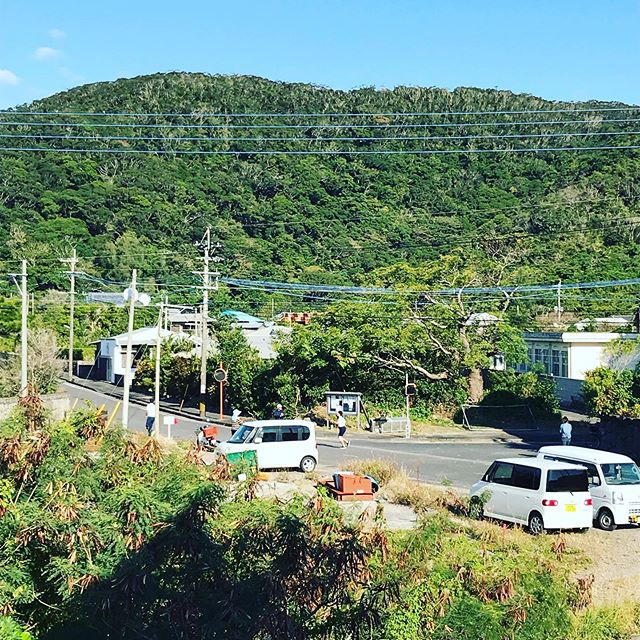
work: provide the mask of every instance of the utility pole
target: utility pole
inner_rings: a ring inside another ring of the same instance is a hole
[[[21,260],[21,273],[12,273],[8,275],[16,285],[21,296],[21,367],[20,396],[25,398],[28,394],[28,324],[29,298],[27,288],[27,260]],[[17,278],[20,277],[20,284]]]
[[[203,259],[204,263],[203,272],[203,300],[201,310],[201,325],[202,329],[201,344],[201,361],[200,384],[199,409],[201,418],[206,418],[206,393],[207,371],[208,343],[208,302],[209,280],[210,244],[210,227],[209,226],[203,238],[204,246],[204,252]]]
[[[68,263],[70,266],[70,271],[68,272],[70,276],[70,309],[69,332],[68,363],[68,377],[69,381],[73,381],[73,362],[74,340],[74,322],[75,300],[75,276],[77,261],[78,261],[75,247],[74,246],[72,257],[59,260],[63,263]]]
[[[561,302],[561,280],[559,280],[557,287],[557,319],[559,320],[561,316],[562,311]]]
[[[160,428],[160,383],[161,361],[161,331],[163,319],[163,303],[161,300],[159,307],[157,330],[156,352],[155,357],[155,378],[154,393],[155,415],[154,429],[153,434],[157,436]]]
[[[411,434],[410,409],[410,398],[408,393],[409,383],[409,378],[408,373],[405,373],[405,389],[406,411],[406,417],[405,438],[410,438]]]
[[[28,394],[28,366],[27,362],[28,358],[28,308],[27,271],[27,261],[22,259],[21,268],[21,288],[22,302],[21,325],[21,396],[25,398]]]
[[[208,320],[209,290],[212,288],[217,291],[219,272],[210,273],[208,264],[212,261],[217,262],[221,259],[216,256],[211,257],[211,228],[208,226],[202,240],[203,246],[203,272],[201,273],[203,281],[203,299],[201,309],[201,361],[200,384],[199,402],[200,418],[206,418],[206,395],[208,347]],[[211,287],[210,279],[213,275],[215,279],[215,285]],[[220,245],[216,244],[214,249],[219,249]]]
[[[137,270],[133,268],[132,273],[131,283],[129,287],[129,305],[128,328],[126,352],[125,365],[125,370],[123,396],[122,417],[122,425],[124,429],[128,429],[129,400],[129,396],[131,380],[132,354],[132,338],[134,319],[134,313],[136,297],[136,290]]]

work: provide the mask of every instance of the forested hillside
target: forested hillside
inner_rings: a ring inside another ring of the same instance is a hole
[[[610,146],[634,146],[637,109],[602,103],[564,105],[502,91],[471,89],[397,88],[393,90],[360,89],[344,92],[307,85],[278,83],[258,78],[171,73],[82,86],[0,115],[1,147],[24,150],[0,152],[0,230],[6,241],[0,247],[3,271],[17,270],[16,258],[30,257],[40,289],[67,284],[56,259],[77,245],[82,269],[100,278],[122,282],[136,266],[145,280],[174,285],[192,281],[200,250],[195,246],[209,224],[225,259],[221,270],[226,276],[319,283],[370,283],[372,270],[403,262],[416,266],[458,249],[471,264],[511,254],[502,282],[567,282],[640,277],[637,242],[640,183],[640,154],[634,149],[524,153],[508,149]],[[609,304],[607,295],[592,307],[596,312],[629,312],[636,302],[627,293]],[[24,148],[92,149],[89,153],[36,152]],[[296,113],[309,116],[210,116],[214,114]],[[464,149],[505,149],[504,153],[448,153]],[[203,114],[197,118],[180,115],[130,116],[138,114]],[[298,153],[260,155],[266,150]],[[335,116],[362,113],[391,115]],[[136,153],[152,149],[162,154]]]

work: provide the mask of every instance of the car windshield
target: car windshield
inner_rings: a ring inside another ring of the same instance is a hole
[[[242,425],[228,441],[228,442],[233,443],[239,443],[237,444],[245,443],[248,439],[254,428],[250,426]]]
[[[629,462],[627,463],[610,463],[601,465],[605,481],[609,485],[635,485],[640,484],[640,471],[635,463]]]
[[[587,469],[552,469],[547,472],[547,492],[585,492],[589,490]]]

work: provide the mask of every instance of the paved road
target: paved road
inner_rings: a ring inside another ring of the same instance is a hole
[[[446,479],[456,487],[466,489],[482,475],[493,459],[499,457],[531,454],[540,445],[530,445],[515,443],[432,443],[399,439],[374,439],[367,435],[350,432],[351,446],[341,450],[335,432],[318,432],[320,468],[327,471],[339,470],[350,459],[380,458],[387,459],[404,468],[409,476],[425,482],[440,484]],[[65,383],[65,388],[71,397],[79,399],[79,403],[89,402],[97,407],[104,403],[109,411],[114,408],[117,398]],[[195,437],[195,432],[201,421],[178,416],[178,424],[172,426],[172,438],[192,441]],[[143,406],[131,403],[129,413],[129,426],[132,431],[144,433],[145,411]],[[221,440],[230,437],[230,428],[218,427]],[[166,427],[161,424],[161,435],[167,435]]]

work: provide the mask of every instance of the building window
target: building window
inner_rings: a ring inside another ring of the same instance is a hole
[[[554,376],[561,376],[561,360],[560,351],[556,349],[552,349],[551,366],[551,374]]]

